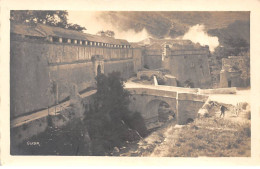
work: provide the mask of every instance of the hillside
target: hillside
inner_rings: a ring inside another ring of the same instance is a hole
[[[163,12],[142,12],[144,11],[136,12],[126,12],[121,11],[115,12],[116,11],[110,12],[102,12],[97,19],[101,19],[107,23],[112,23],[117,28],[123,31],[133,30],[137,32],[141,31],[145,28],[152,37],[158,38],[162,38],[169,37],[173,38],[184,35],[192,25],[193,26],[197,24],[201,24],[205,25],[206,31],[213,29],[221,29],[226,27],[237,20],[249,22],[249,12],[167,12],[169,11]]]

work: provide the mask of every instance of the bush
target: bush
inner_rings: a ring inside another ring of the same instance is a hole
[[[166,84],[164,80],[165,79],[163,79],[159,77],[157,77],[157,81],[159,85],[165,85]]]
[[[251,112],[252,111],[248,110],[246,112],[246,118],[249,120],[251,120]]]
[[[146,126],[145,127],[145,122],[143,118],[140,113],[136,112],[135,113],[131,115],[127,114],[125,114],[124,118],[123,118],[125,122],[131,129],[135,130],[143,137],[147,136],[148,132]]]
[[[141,80],[145,80],[150,81],[151,80],[148,76],[144,75],[141,75],[140,78]]]
[[[186,80],[184,83],[184,87],[190,88],[194,88],[194,83],[190,80]]]
[[[239,137],[243,138],[243,136],[245,136],[249,138],[251,137],[251,124],[250,123],[246,123],[242,125],[241,125],[238,130],[238,132],[242,135]]]
[[[94,104],[90,107],[90,111],[86,112],[85,124],[87,127],[91,140],[95,140],[95,144],[92,145],[93,155],[105,155],[106,152],[112,151],[114,147],[118,147],[122,146],[125,141],[133,141],[133,139],[137,139],[137,133],[128,129],[130,128],[139,132],[141,136],[145,135],[146,129],[144,126],[144,122],[142,118],[136,114],[130,117],[130,113],[128,109],[129,99],[130,93],[123,88],[123,81],[120,77],[120,73],[116,72],[113,72],[107,76],[101,74],[96,77],[97,83],[97,92],[94,97]],[[129,123],[124,123],[125,116],[130,118],[127,118]]]

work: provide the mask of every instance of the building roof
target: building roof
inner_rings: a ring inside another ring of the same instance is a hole
[[[116,39],[111,37],[94,35],[80,32],[78,31],[70,30],[58,27],[50,26],[42,24],[37,24],[34,26],[27,25],[23,24],[11,23],[11,33],[13,33],[30,36],[45,37],[51,36],[56,37],[68,38],[69,39],[84,40],[98,42],[113,44],[120,45],[130,45],[128,41],[120,39]]]
[[[147,49],[159,49],[163,47],[165,45],[169,45],[172,50],[187,50],[192,49],[190,50],[197,49],[206,48],[197,43],[198,44],[196,44],[189,40],[175,39],[161,39],[151,38],[147,38],[137,43],[141,46],[145,45]]]

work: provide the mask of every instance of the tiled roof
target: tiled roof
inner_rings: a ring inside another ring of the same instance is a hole
[[[27,25],[23,24],[11,23],[11,32],[13,33],[25,35],[30,36],[47,37],[49,36],[66,38],[71,39],[81,40],[85,40],[89,41],[106,43],[110,44],[123,45],[131,45],[125,40],[112,38],[112,37],[101,36],[84,33],[72,30],[70,30],[58,27],[50,26],[42,24],[38,24],[34,26]]]

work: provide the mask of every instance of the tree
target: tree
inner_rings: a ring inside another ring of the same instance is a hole
[[[104,35],[105,36],[114,38],[115,34],[114,31],[109,30],[103,31],[104,30],[97,32],[97,35],[101,36]]]
[[[130,95],[128,91],[124,89],[123,80],[120,76],[120,72],[111,72],[107,78],[104,74],[100,74],[96,77],[97,85],[97,92],[95,97],[96,107],[97,111],[108,112],[110,117],[111,116],[114,118],[120,118],[122,117],[122,113],[127,111],[129,102],[129,95]]]
[[[136,139],[136,137],[130,137],[133,135],[130,134],[133,130],[138,131],[133,133],[139,132],[143,136],[147,134],[147,130],[145,126],[145,122],[140,113],[133,113],[128,110],[128,106],[130,102],[129,96],[130,96],[129,92],[124,89],[124,81],[120,76],[120,72],[112,72],[107,76],[101,73],[97,75],[96,79],[97,91],[94,97],[94,106],[90,106],[90,110],[86,112],[85,125],[87,125],[88,131],[93,144],[92,145],[92,149],[93,155],[104,155],[108,150],[111,151],[115,147],[121,146],[123,142],[128,141],[132,139]]]
[[[20,23],[24,23],[33,25],[39,23],[48,25],[53,26],[61,27],[62,28],[74,30],[82,32],[84,30],[86,30],[86,28],[81,26],[77,24],[74,24],[68,23],[68,12],[64,10],[51,10],[53,11],[45,10],[12,10],[10,14],[10,20],[14,22]]]

